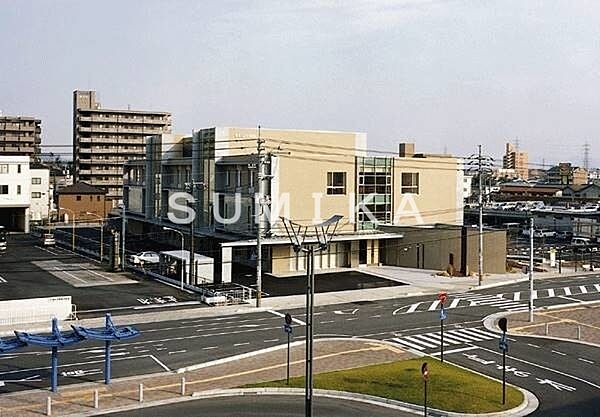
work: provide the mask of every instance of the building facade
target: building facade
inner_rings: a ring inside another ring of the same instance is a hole
[[[522,179],[528,179],[529,175],[528,158],[528,153],[520,151],[511,143],[507,143],[505,153],[503,157],[503,169],[514,170],[517,176]]]
[[[10,231],[29,232],[30,211],[31,201],[31,191],[30,156],[6,156],[0,155],[0,224]]]
[[[366,150],[366,133],[271,129],[261,129],[260,134],[265,169],[264,196],[258,196],[257,128],[215,127],[196,131],[192,136],[157,135],[147,139],[146,159],[130,161],[125,165],[124,198],[129,226],[136,233],[147,233],[153,229],[164,234],[162,227],[166,226],[189,232],[189,222],[178,223],[189,207],[195,211],[194,231],[199,238],[196,247],[221,261],[223,281],[230,272],[231,262],[251,266],[256,257],[255,242],[257,225],[260,220],[264,234],[264,269],[275,274],[300,273],[306,268],[305,259],[294,252],[280,218],[282,216],[304,224],[312,224],[336,214],[344,216],[330,249],[317,255],[316,266],[320,270],[381,264],[379,249],[384,239],[399,238],[398,234],[380,231],[379,224],[404,226],[434,224],[463,225],[463,168],[461,160],[447,155],[430,155],[414,152],[414,145],[404,144],[397,156],[368,156]],[[188,191],[194,196],[194,203],[178,200],[178,193]]]
[[[60,189],[57,193],[58,194],[57,207],[59,220],[66,222],[74,221],[78,222],[93,221],[98,221],[99,218],[105,219],[112,206],[112,202],[106,198],[106,191],[100,188],[92,186],[86,183],[81,182]]]
[[[82,181],[105,190],[107,199],[117,201],[122,198],[122,165],[127,161],[132,159],[143,158],[145,154],[145,137],[151,135],[171,132],[171,116],[169,112],[122,109],[108,109],[102,108],[97,100],[95,91],[83,91],[75,90],[73,94],[73,141],[74,183]]]
[[[38,161],[40,156],[41,132],[41,120],[31,117],[26,117],[0,116],[0,155],[7,155],[16,156],[25,155],[29,157],[31,162]]]
[[[50,216],[51,211],[53,208],[53,188],[50,182],[49,168],[30,168],[31,184],[31,200],[29,216],[30,218],[30,222],[40,224],[47,222]]]
[[[547,171],[547,182],[551,184],[570,185],[583,185],[588,183],[588,172],[583,168],[574,166],[569,162],[562,162]]]

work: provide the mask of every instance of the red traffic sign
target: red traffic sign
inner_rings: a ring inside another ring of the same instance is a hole
[[[428,367],[427,362],[424,362],[422,365],[421,370],[422,376],[424,380],[427,380],[429,375]]]
[[[440,292],[438,295],[438,299],[443,305],[446,302],[447,298],[447,293],[443,292]]]

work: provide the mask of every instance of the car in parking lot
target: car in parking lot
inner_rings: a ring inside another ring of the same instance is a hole
[[[135,265],[139,265],[158,264],[160,261],[160,257],[158,253],[150,251],[143,251],[145,252],[140,252],[129,257],[130,262]]]
[[[56,244],[56,242],[53,234],[49,233],[45,233],[47,234],[43,234],[41,238],[41,245],[44,246],[55,246]]]

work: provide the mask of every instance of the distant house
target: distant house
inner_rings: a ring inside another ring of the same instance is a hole
[[[67,220],[74,217],[76,222],[83,221],[97,221],[99,217],[106,218],[108,212],[112,206],[112,203],[106,199],[106,191],[83,182],[81,182],[68,186],[64,187],[58,190],[58,209],[59,219]]]
[[[524,198],[531,197],[552,197],[559,196],[563,187],[556,185],[541,185],[539,184],[535,185],[513,184],[502,184],[499,193],[504,196]]]
[[[570,163],[562,162],[547,171],[547,182],[550,184],[573,185],[583,185],[588,183],[588,172],[583,168],[574,166]]]
[[[588,199],[600,199],[600,185],[593,183],[592,184],[576,185],[572,185],[568,186],[563,189],[562,194],[564,197],[568,197]]]

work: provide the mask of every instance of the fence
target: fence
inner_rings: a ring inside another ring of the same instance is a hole
[[[65,320],[71,315],[72,309],[72,300],[71,296],[58,296],[54,297],[23,299],[16,300],[0,301],[0,326],[9,326],[23,324],[42,322],[48,322],[54,317],[60,320]]]

